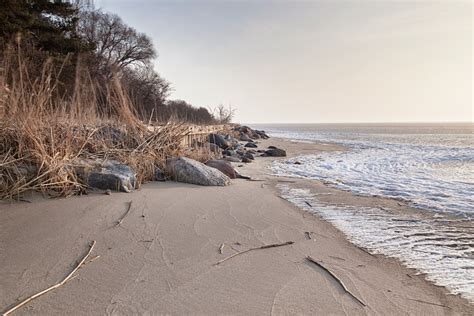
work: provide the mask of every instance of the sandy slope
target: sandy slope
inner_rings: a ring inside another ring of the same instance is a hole
[[[78,277],[57,290],[39,298],[17,312],[21,314],[164,314],[331,314],[356,315],[360,314],[413,315],[474,314],[474,307],[458,296],[447,296],[445,290],[429,284],[419,276],[408,276],[415,271],[404,268],[396,261],[380,256],[372,256],[347,242],[339,231],[317,217],[300,211],[275,194],[274,184],[278,181],[265,174],[264,165],[270,162],[272,158],[258,158],[256,162],[238,169],[243,173],[266,181],[261,183],[235,179],[230,187],[203,187],[173,183],[150,183],[134,194],[115,193],[110,196],[99,194],[60,200],[35,199],[33,203],[0,204],[0,312],[13,303],[62,279],[86,250],[89,241],[96,240],[97,244],[93,254],[101,257],[81,269]],[[308,255],[321,261],[344,281],[348,288],[368,305],[363,307],[343,291],[327,273],[304,259]],[[272,139],[260,145],[276,144],[289,149],[290,155],[307,151],[334,149],[330,146],[298,144]],[[216,267],[216,262],[238,250],[284,241],[295,241],[294,245],[250,252],[231,259]],[[133,201],[131,212],[119,227],[113,226],[125,212],[129,201]],[[312,240],[305,239],[305,231],[314,232]],[[222,243],[226,244],[221,255],[217,250]],[[345,192],[340,198],[351,199]],[[323,185],[314,189],[328,190]]]

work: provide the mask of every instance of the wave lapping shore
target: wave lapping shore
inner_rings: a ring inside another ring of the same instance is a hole
[[[472,222],[474,214],[474,179],[470,171],[474,166],[474,150],[472,144],[472,125],[406,125],[344,125],[284,126],[276,127],[270,134],[304,141],[334,143],[344,146],[344,150],[299,156],[272,164],[272,170],[276,175],[318,180],[332,187],[364,196],[377,196],[393,199],[401,205],[412,206],[409,212],[400,212],[386,207],[372,206],[368,207],[321,202],[319,196],[312,196],[310,191],[303,191],[290,188],[282,188],[283,193],[301,207],[308,207],[299,201],[303,195],[316,205],[313,210],[330,221],[347,235],[351,241],[372,251],[397,258],[409,266],[426,273],[429,280],[446,287],[452,292],[474,301],[474,243],[474,226]]]

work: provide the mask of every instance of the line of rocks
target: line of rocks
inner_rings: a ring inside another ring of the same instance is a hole
[[[208,186],[226,186],[230,184],[230,179],[245,178],[234,169],[231,162],[242,163],[251,163],[257,155],[264,157],[282,157],[286,156],[285,150],[270,146],[265,149],[259,149],[258,144],[260,139],[269,139],[268,135],[263,131],[252,129],[247,126],[237,126],[232,129],[231,133],[225,134],[209,134],[206,142],[198,145],[207,148],[223,158],[208,161],[204,164],[190,158],[180,157],[167,159],[165,171],[158,168],[155,173],[155,181],[164,181],[168,179],[180,182]],[[136,173],[130,167],[117,161],[81,160],[76,165],[77,173],[89,187],[106,190],[114,190],[124,192],[131,192],[137,187]]]

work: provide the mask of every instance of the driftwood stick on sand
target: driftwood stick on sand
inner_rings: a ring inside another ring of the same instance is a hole
[[[309,207],[313,207],[309,202],[305,201],[304,201]]]
[[[422,300],[418,299],[406,298],[409,300],[413,301],[427,304],[431,305],[438,306],[446,308],[451,309],[450,307],[442,304],[435,303]]]
[[[24,305],[33,300],[43,295],[60,287],[77,276],[73,274],[78,270],[85,264],[93,249],[96,243],[95,240],[90,243],[88,252],[80,261],[76,266],[64,279],[59,282],[29,297],[22,301],[3,313],[2,316],[6,316],[10,314]],[[98,258],[98,256],[91,259],[88,263]]]
[[[274,244],[266,245],[259,247],[252,248],[232,254],[232,255],[225,258],[217,262],[215,265],[218,265],[232,258],[245,253],[255,250],[265,249],[290,245],[294,243],[293,241],[289,241],[284,243],[278,244]]]
[[[119,226],[130,212],[132,204],[132,200],[131,202],[130,200],[128,208],[126,212],[117,222],[115,226],[115,227]]]
[[[320,263],[311,257],[307,255],[306,259],[319,267],[324,270],[333,278],[340,284],[344,291],[352,297],[359,303],[363,306],[365,307],[366,305],[365,303],[349,291],[343,282],[333,273],[328,269],[325,267]]]
[[[219,248],[218,252],[220,253],[218,254],[222,254],[223,252],[224,247],[224,243],[222,243]]]

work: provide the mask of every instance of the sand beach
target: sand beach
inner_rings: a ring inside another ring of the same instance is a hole
[[[216,314],[277,315],[286,314],[343,315],[467,315],[474,313],[474,306],[458,296],[450,295],[444,288],[433,285],[397,261],[380,255],[373,255],[351,244],[339,230],[317,216],[301,210],[279,196],[275,186],[286,182],[303,186],[305,180],[272,177],[267,167],[275,158],[258,156],[252,164],[233,164],[240,173],[258,181],[235,179],[228,187],[207,187],[171,182],[153,182],[132,193],[113,193],[109,196],[97,191],[86,196],[50,200],[37,196],[26,197],[29,202],[1,202],[0,211],[0,305],[2,313],[22,300],[60,281],[70,272],[87,251],[91,241],[97,241],[89,261],[78,272],[76,277],[57,289],[30,302],[16,311],[17,315],[45,315]],[[389,199],[360,197],[330,188],[316,181],[312,181],[312,190],[332,193],[331,198],[357,204],[386,204],[403,210],[406,206]],[[298,143],[272,138],[258,142],[261,148],[271,145],[286,149],[289,157],[305,153],[339,149],[335,145]],[[291,242],[289,245],[246,252],[215,265],[220,261],[236,253],[266,245]],[[307,260],[308,255],[328,269],[332,274]],[[347,293],[333,275],[337,277],[354,297]]]

